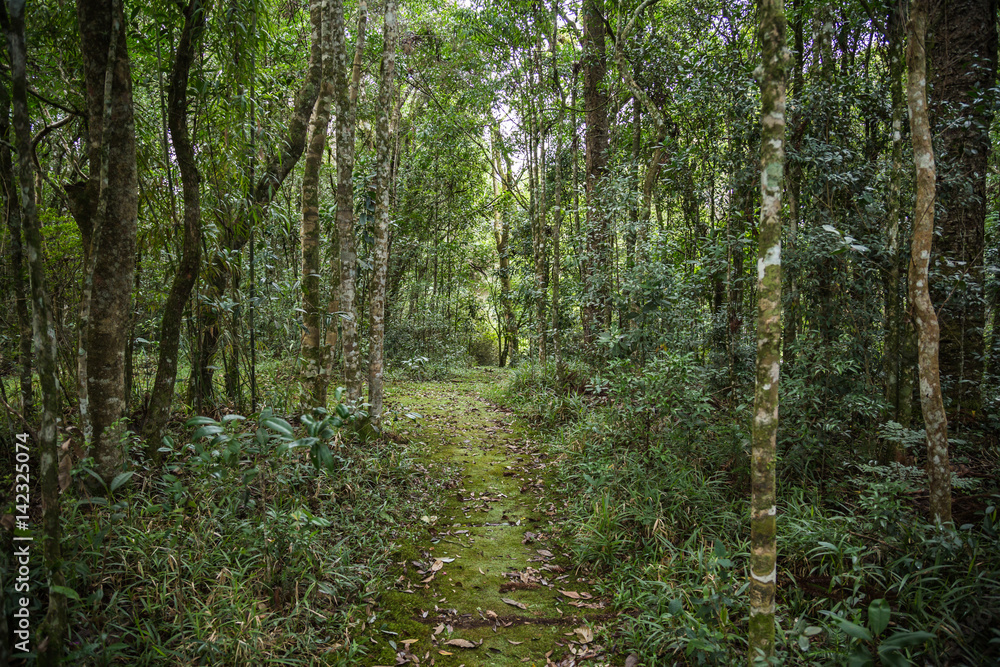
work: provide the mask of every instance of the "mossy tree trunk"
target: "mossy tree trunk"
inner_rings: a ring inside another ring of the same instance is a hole
[[[752,432],[751,495],[751,523],[749,655],[750,665],[761,656],[768,659],[774,656],[776,570],[776,504],[775,471],[781,344],[781,267],[780,252],[786,101],[785,79],[789,54],[785,44],[786,27],[783,0],[762,0],[760,7],[760,39],[762,51],[761,79],[761,211],[760,215],[757,294],[758,300],[756,382]]]
[[[86,92],[89,173],[87,181],[72,188],[70,209],[81,233],[85,259],[79,326],[78,385],[81,420],[85,437],[89,440],[96,471],[108,483],[119,470],[124,456],[121,445],[125,399],[124,364],[135,262],[138,207],[138,182],[131,68],[127,50],[125,18],[120,0],[78,0],[76,5]]]
[[[927,465],[931,518],[943,524],[951,523],[951,476],[949,464],[947,421],[942,396],[938,363],[940,329],[929,289],[929,263],[934,231],[936,168],[928,115],[925,39],[927,20],[927,0],[914,0],[911,5],[908,27],[907,63],[908,67],[907,93],[916,177],[916,199],[909,271],[909,295],[914,311],[917,333],[920,397],[926,432],[928,461]]]
[[[13,120],[20,198],[20,216],[24,229],[32,309],[32,328],[34,348],[42,394],[41,424],[37,441],[42,509],[43,556],[49,580],[48,609],[37,636],[37,665],[60,665],[67,629],[67,597],[53,588],[66,586],[62,566],[57,429],[61,410],[58,378],[56,336],[51,303],[45,283],[44,251],[40,223],[36,207],[34,183],[36,172],[32,161],[31,126],[28,109],[24,7],[24,0],[7,0],[4,14],[10,13],[3,19],[11,67]]]
[[[301,276],[300,283],[302,295],[303,327],[301,340],[302,380],[307,392],[310,407],[326,407],[328,381],[324,359],[323,314],[321,309],[320,240],[321,235],[319,213],[320,169],[322,165],[330,116],[330,102],[333,95],[333,11],[331,0],[321,0],[321,25],[318,37],[320,41],[321,69],[320,89],[312,111],[306,145],[302,185],[300,232],[301,254]]]
[[[197,47],[205,28],[205,7],[200,0],[191,0],[184,12],[184,25],[178,44],[168,92],[168,126],[181,176],[183,203],[183,235],[181,256],[164,308],[160,330],[160,349],[155,380],[143,432],[149,449],[155,459],[172,404],[177,370],[177,358],[183,313],[191,292],[197,280],[201,260],[200,177],[187,124],[187,94],[190,69],[195,59]]]
[[[386,279],[388,264],[388,239],[390,207],[390,164],[393,145],[391,124],[394,107],[393,100],[395,89],[395,54],[398,28],[396,0],[386,0],[383,34],[384,45],[380,70],[379,97],[379,113],[376,125],[376,211],[374,228],[373,261],[370,314],[371,318],[369,380],[370,418],[377,424],[381,416],[383,401],[384,342]]]

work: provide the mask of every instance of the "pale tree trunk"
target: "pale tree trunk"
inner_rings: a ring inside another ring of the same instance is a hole
[[[348,52],[344,32],[343,0],[334,0],[333,40],[336,57],[336,108],[337,212],[336,217],[339,240],[340,276],[338,293],[345,382],[348,401],[357,402],[361,400],[362,390],[360,351],[358,340],[357,279],[357,256],[354,232],[353,169],[354,165],[356,112],[360,73],[361,57],[363,52],[367,17],[367,6],[365,0],[361,0],[359,7],[359,19],[355,53],[350,80],[348,84]]]
[[[19,361],[20,405],[23,417],[30,418],[34,411],[32,385],[32,347],[31,321],[28,309],[28,299],[26,291],[27,280],[22,245],[22,226],[19,205],[18,189],[10,151],[10,100],[6,86],[0,86],[0,138],[3,142],[0,146],[0,178],[2,182],[4,200],[3,211],[10,239],[10,259],[12,267],[15,307],[19,336]],[[5,32],[9,29],[6,20],[3,27]]]
[[[951,524],[951,476],[949,464],[947,422],[941,390],[938,361],[940,331],[929,289],[929,262],[934,232],[934,213],[936,178],[935,162],[928,117],[925,39],[927,20],[926,0],[914,0],[911,4],[908,32],[907,62],[908,68],[907,93],[916,177],[916,199],[909,271],[909,297],[914,310],[917,331],[919,379],[921,406],[925,424],[927,444],[927,468],[930,496],[931,519],[942,524]]]
[[[320,266],[320,236],[319,211],[320,169],[322,165],[330,116],[330,103],[333,93],[332,69],[333,65],[332,33],[333,29],[331,0],[322,0],[322,19],[319,33],[322,69],[319,92],[311,116],[305,153],[302,189],[300,232],[302,270],[300,282],[302,294],[303,324],[301,351],[304,365],[301,375],[311,407],[326,407],[328,379],[325,372],[322,326]]]
[[[781,344],[781,263],[780,258],[781,218],[784,160],[786,91],[785,82],[789,53],[785,46],[786,27],[783,0],[762,0],[760,7],[760,36],[762,59],[760,84],[762,108],[761,135],[761,205],[757,270],[757,292],[758,300],[756,381],[752,433],[751,494],[751,524],[749,654],[750,665],[761,656],[770,659],[774,655],[776,571],[776,501],[775,472]]]
[[[85,260],[84,287],[81,302],[78,364],[81,422],[95,462],[95,470],[107,484],[120,469],[124,454],[121,444],[125,403],[124,368],[134,270],[138,205],[138,185],[131,74],[126,42],[125,17],[119,0],[77,0],[77,13],[87,95],[89,177],[87,182],[68,187],[71,211],[81,231]]]
[[[11,66],[14,135],[18,159],[18,180],[20,187],[20,211],[24,232],[28,262],[31,299],[33,339],[42,394],[41,426],[37,443],[41,482],[43,556],[49,579],[49,607],[37,636],[37,665],[60,665],[67,631],[67,610],[66,597],[52,588],[66,585],[62,565],[57,430],[60,414],[60,392],[57,373],[57,350],[51,303],[45,286],[43,244],[35,199],[30,120],[28,115],[24,5],[20,0],[9,0],[3,13],[9,10],[9,16],[4,21]]]
[[[506,362],[506,352],[510,354],[512,361],[518,350],[516,318],[514,314],[511,293],[511,275],[509,242],[510,226],[506,216],[509,211],[509,201],[513,196],[510,190],[510,182],[512,178],[510,160],[506,158],[500,142],[499,128],[493,127],[494,193],[497,200],[494,212],[493,232],[499,263],[500,297],[504,320],[504,324],[507,346],[500,351],[499,364],[502,368]]]
[[[391,185],[389,181],[391,154],[393,144],[391,126],[393,107],[395,56],[397,33],[396,0],[387,0],[385,11],[383,34],[384,46],[380,71],[379,98],[379,113],[376,126],[376,208],[373,251],[373,272],[371,285],[369,390],[370,416],[373,423],[377,425],[381,416],[383,401],[383,373],[384,319],[388,256],[389,198]]]
[[[586,127],[586,184],[587,224],[584,256],[581,263],[583,294],[581,309],[584,343],[586,347],[592,349],[597,331],[609,325],[610,305],[610,222],[606,213],[600,210],[596,197],[606,172],[608,144],[608,95],[602,84],[607,72],[604,11],[604,0],[584,0],[582,11],[583,16],[582,63],[584,74],[583,90]]]
[[[160,330],[160,349],[156,375],[146,421],[143,431],[152,458],[156,460],[164,426],[168,420],[173,399],[177,368],[177,356],[184,309],[198,276],[201,258],[200,193],[200,177],[187,125],[187,92],[190,69],[194,61],[197,47],[205,28],[205,8],[200,0],[191,0],[185,11],[185,22],[178,45],[168,93],[168,126],[180,170],[184,211],[184,233],[180,260],[164,308]]]
[[[547,249],[546,232],[547,208],[545,187],[545,134],[539,113],[536,119],[536,128],[537,134],[534,145],[536,157],[535,162],[535,186],[536,190],[535,203],[535,213],[533,223],[533,254],[535,278],[535,296],[537,351],[539,364],[545,364],[547,360],[547,334],[548,322],[546,317],[548,272],[546,258]]]

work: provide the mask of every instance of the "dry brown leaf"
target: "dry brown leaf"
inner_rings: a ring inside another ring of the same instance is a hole
[[[508,639],[507,640],[508,642],[513,645],[519,645],[525,643],[522,641],[516,641]]]
[[[433,635],[435,636],[439,634],[444,631],[445,627],[444,623],[440,623],[439,625],[435,627],[433,631]]]
[[[580,594],[574,591],[563,590],[559,589],[560,593],[565,596],[572,599],[580,599]]]
[[[540,555],[544,557],[549,558],[553,557],[554,555],[553,553],[545,549],[539,549],[535,551]]]
[[[438,653],[442,655],[448,656],[453,655],[453,653],[448,651],[443,650],[439,650]]]
[[[463,648],[476,648],[478,645],[468,640],[456,638],[455,639],[451,639],[445,642],[446,646],[447,645],[455,646]]]
[[[508,598],[501,598],[501,600],[507,604],[511,605],[523,610],[527,610],[527,606],[524,604],[515,600]]]
[[[419,641],[418,639],[405,639],[407,640],[403,640],[400,642],[408,647],[410,645]]]
[[[585,644],[589,643],[593,641],[593,633],[591,629],[585,626],[577,628],[572,631],[579,636],[581,643]]]

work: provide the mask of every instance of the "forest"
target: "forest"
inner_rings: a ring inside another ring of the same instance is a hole
[[[207,0],[2,0],[0,78],[0,450],[0,664],[25,665],[782,665],[1000,665],[1000,188],[997,0]]]

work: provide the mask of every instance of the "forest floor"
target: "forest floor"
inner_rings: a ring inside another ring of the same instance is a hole
[[[391,386],[387,408],[397,414],[416,411],[421,416],[416,427],[400,428],[396,436],[409,439],[417,469],[429,479],[422,516],[412,518],[424,524],[416,539],[398,550],[396,581],[378,596],[375,620],[358,640],[366,643],[365,665],[540,665],[609,664],[602,641],[603,628],[612,617],[608,602],[593,591],[594,580],[573,571],[562,536],[568,500],[556,487],[557,459],[532,437],[530,427],[512,413],[490,404],[482,395],[502,378],[499,372],[483,369],[447,382],[398,383]]]

